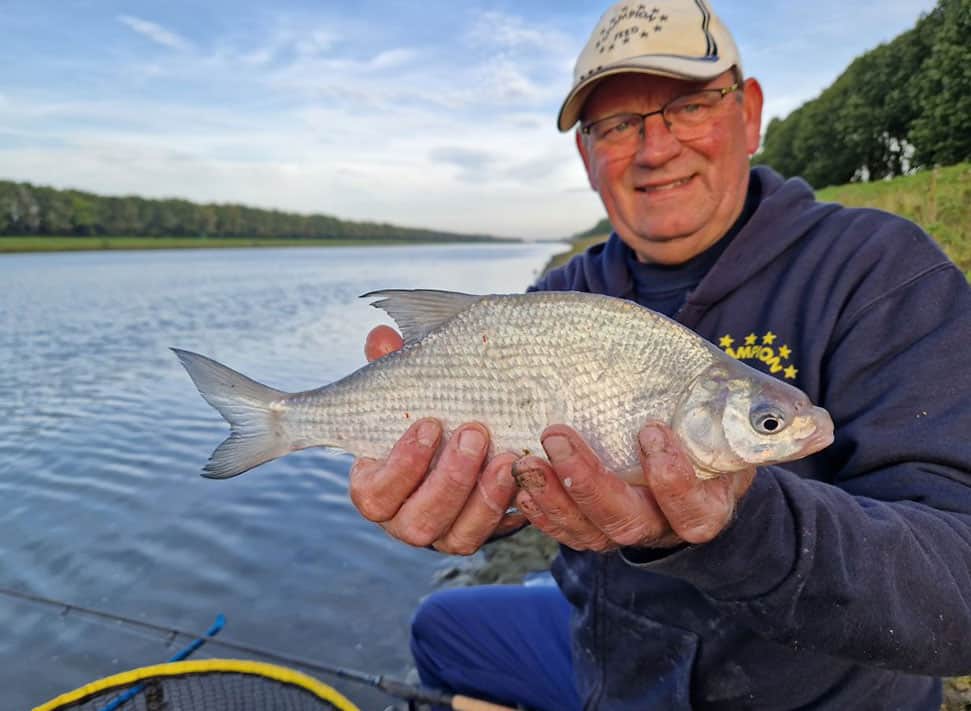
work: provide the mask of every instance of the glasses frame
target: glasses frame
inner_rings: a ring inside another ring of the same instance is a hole
[[[727,95],[743,89],[742,83],[737,81],[727,87],[703,89],[686,93],[673,98],[657,110],[645,113],[629,112],[623,112],[605,117],[581,126],[580,131],[584,136],[591,137],[593,128],[600,123],[622,117],[636,117],[640,119],[639,133],[640,137],[645,135],[644,121],[649,117],[655,115],[661,115],[667,128],[671,129],[672,124],[664,114],[671,105],[693,95],[705,93],[719,93],[718,103]]]

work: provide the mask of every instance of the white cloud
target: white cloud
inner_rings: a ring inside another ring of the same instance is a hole
[[[384,51],[373,57],[368,63],[368,69],[388,69],[400,66],[412,60],[417,56],[417,51],[410,49],[399,48]]]
[[[186,50],[190,48],[190,43],[179,35],[166,29],[159,24],[129,15],[121,15],[116,18],[134,31],[156,43],[176,50]]]
[[[530,26],[522,18],[497,11],[485,11],[478,15],[466,35],[469,42],[474,45],[489,48],[522,49],[531,50],[537,48],[556,52],[561,50],[571,41],[563,33],[539,26]]]
[[[332,47],[338,37],[334,32],[324,29],[313,29],[297,39],[294,45],[297,54],[303,57],[315,57],[320,55]]]

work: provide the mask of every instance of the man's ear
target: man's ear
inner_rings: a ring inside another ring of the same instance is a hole
[[[760,138],[763,103],[763,93],[759,82],[753,78],[745,79],[743,98],[743,112],[745,124],[746,142],[746,147],[749,155],[753,155],[758,149],[760,145]]]
[[[578,128],[575,133],[576,146],[581,156],[588,178],[589,184],[594,191],[599,192],[598,188],[595,171],[593,170],[592,159],[589,148],[585,137]]]

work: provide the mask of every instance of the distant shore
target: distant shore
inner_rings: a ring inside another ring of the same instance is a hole
[[[93,251],[181,249],[254,248],[290,247],[346,247],[411,245],[424,244],[487,244],[522,243],[518,240],[495,240],[479,239],[457,240],[419,240],[370,238],[366,239],[284,239],[176,237],[69,237],[47,236],[0,236],[0,254],[40,252]]]

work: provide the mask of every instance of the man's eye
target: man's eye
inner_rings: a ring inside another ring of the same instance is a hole
[[[688,103],[677,107],[677,110],[682,113],[689,114],[696,113],[703,110],[706,107],[700,103]]]
[[[622,134],[628,131],[632,128],[633,124],[632,120],[628,119],[624,119],[614,124],[607,129],[606,133],[610,133],[612,132],[618,135]]]

